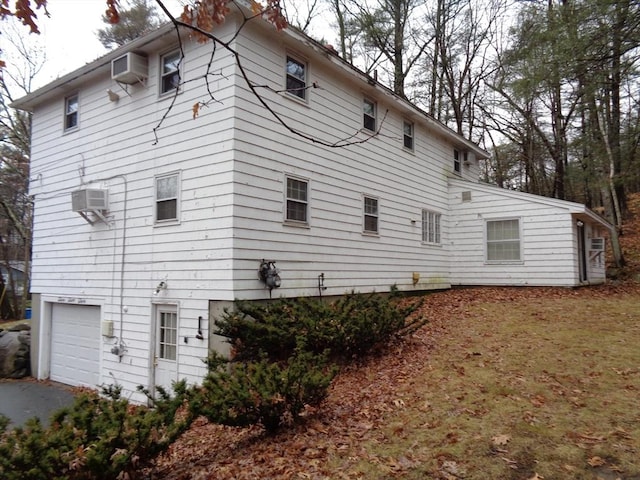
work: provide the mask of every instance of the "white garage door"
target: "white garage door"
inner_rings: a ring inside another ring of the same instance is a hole
[[[96,387],[99,383],[100,335],[100,307],[96,306],[80,305],[53,304],[52,319],[52,333],[50,379],[69,385]]]

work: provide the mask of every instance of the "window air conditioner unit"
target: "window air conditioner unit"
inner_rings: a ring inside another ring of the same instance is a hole
[[[128,52],[123,55],[111,61],[111,73],[112,79],[120,83],[127,84],[134,84],[145,80],[148,76],[148,60],[146,56],[130,52]]]
[[[81,189],[72,192],[72,210],[75,212],[88,212],[103,211],[108,209],[108,191],[99,189]]]
[[[590,241],[590,250],[593,251],[603,252],[605,249],[605,239],[603,238],[591,238]]]

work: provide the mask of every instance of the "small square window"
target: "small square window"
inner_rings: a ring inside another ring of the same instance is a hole
[[[179,173],[161,176],[156,178],[156,221],[161,222],[174,221],[178,220],[179,185]]]
[[[306,99],[306,65],[303,63],[291,57],[287,57],[286,70],[286,92],[301,99]]]
[[[178,89],[180,85],[180,72],[181,56],[179,51],[175,51],[161,57],[161,94],[169,93]]]
[[[365,98],[363,101],[363,127],[368,130],[376,132],[376,103],[371,100]]]
[[[78,124],[78,111],[79,109],[78,96],[77,94],[66,98],[65,103],[65,112],[64,129],[67,130],[77,128]]]
[[[439,244],[441,243],[441,214],[426,210],[422,210],[422,242],[426,243]]]
[[[369,233],[378,233],[378,199],[371,197],[364,197],[364,232]]]
[[[308,182],[303,180],[289,177],[286,178],[286,209],[285,220],[294,222],[307,223],[308,219]]]
[[[414,127],[413,123],[405,120],[403,123],[403,143],[404,147],[412,151],[414,147]]]

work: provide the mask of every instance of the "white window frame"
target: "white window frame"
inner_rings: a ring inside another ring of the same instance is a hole
[[[171,172],[164,174],[155,176],[154,181],[154,221],[156,225],[167,224],[172,224],[179,223],[180,215],[181,179],[181,172]],[[160,198],[159,195],[158,182],[163,179],[167,179],[168,178],[176,178],[176,190],[175,195]],[[166,202],[168,201],[175,201],[175,217],[158,219],[158,210],[160,202]]]
[[[362,221],[362,230],[364,234],[375,235],[379,235],[380,223],[380,207],[379,198],[371,195],[362,194],[362,210],[363,214]],[[367,229],[367,218],[375,218],[375,222],[376,226],[375,230]],[[368,211],[367,206],[368,208],[367,202],[368,200],[375,201],[375,212]]]
[[[310,184],[309,179],[292,175],[285,175],[284,186],[284,210],[283,214],[284,218],[284,222],[290,225],[305,226],[309,226],[310,208]],[[305,192],[305,198],[304,199],[289,195],[289,183],[290,181],[303,183],[306,187]],[[298,205],[304,205],[305,216],[304,220],[289,217],[289,201]]]
[[[405,119],[402,126],[403,132],[402,130],[403,142],[403,148],[410,151],[414,151],[415,145],[415,128],[414,123],[409,121]],[[407,127],[409,127],[409,133],[407,133]],[[410,141],[410,146],[406,144]]]
[[[287,54],[285,61],[285,89],[287,94],[295,99],[306,102],[308,100],[307,92],[308,64],[295,55]],[[303,70],[303,77],[301,78],[294,74],[289,72],[289,66],[290,62],[294,63],[301,66]],[[291,78],[293,83],[300,82],[302,86],[295,87],[290,90],[289,82]]]
[[[363,127],[364,129],[372,132],[376,132],[377,128],[377,103],[370,98],[364,96],[362,106],[363,104]],[[372,115],[367,112],[367,106],[371,107],[373,111]],[[374,124],[368,126],[367,119]]]
[[[441,245],[441,219],[442,215],[440,213],[426,209],[422,209],[422,243],[426,244]]]
[[[65,132],[75,130],[79,128],[79,96],[77,93],[70,95],[65,98],[64,130]],[[74,121],[73,125],[69,125],[69,121],[73,117]],[[75,105],[75,110],[70,110],[71,105]]]
[[[173,50],[162,54],[159,58],[159,95],[164,96],[180,91],[180,85],[182,81],[182,69],[183,59],[180,50]],[[165,89],[165,79],[178,73],[177,81],[178,79],[178,86]],[[169,57],[177,56],[177,68],[165,71],[165,68],[172,63],[165,61],[169,58]]]
[[[454,156],[453,165],[454,173],[458,174],[459,176],[462,172],[462,154],[463,152],[457,149],[454,149]]]
[[[504,218],[494,218],[485,220],[485,261],[489,264],[523,264],[523,248],[522,244],[523,240],[522,233],[522,219],[519,217],[506,217]],[[489,225],[492,224],[508,222],[513,222],[517,222],[517,238],[513,237],[506,238],[492,239],[489,238]],[[505,246],[509,244],[517,244],[517,258],[497,258],[497,256],[493,255],[491,250],[490,245],[501,245]]]

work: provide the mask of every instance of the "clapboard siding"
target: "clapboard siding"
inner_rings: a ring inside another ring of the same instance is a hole
[[[547,285],[570,286],[579,284],[576,223],[573,214],[580,210],[576,204],[503,190],[486,185],[450,180],[451,239],[455,239],[452,243],[451,284],[474,285]],[[511,264],[492,264],[486,262],[485,237],[485,224],[487,220],[501,219],[520,218],[522,262]],[[589,278],[596,283],[604,278],[595,265],[590,265]],[[462,191],[471,192],[472,201],[461,202]],[[589,236],[594,227],[589,225]]]
[[[249,294],[255,286],[255,274],[258,264],[249,260],[264,258],[276,260],[284,282],[277,294],[288,296],[305,295],[317,288],[317,275],[323,271],[327,279],[333,278],[336,286],[329,286],[329,294],[352,289],[385,290],[395,283],[404,289],[413,289],[412,272],[421,272],[426,277],[439,277],[438,286],[448,286],[448,262],[446,248],[429,249],[421,243],[421,209],[425,208],[444,213],[447,208],[447,162],[452,155],[453,147],[438,141],[438,137],[425,135],[427,130],[416,128],[415,153],[402,148],[402,117],[380,92],[370,91],[365,94],[378,102],[378,121],[382,122],[380,135],[372,136],[364,143],[341,148],[323,147],[291,135],[256,104],[256,98],[241,87],[237,95],[236,130],[236,190],[235,257],[240,260],[235,267],[238,273],[237,289]],[[274,109],[296,128],[333,141],[356,133],[355,139],[366,139],[370,134],[361,132],[363,89],[348,76],[323,68],[319,57],[296,55],[308,63],[310,82],[317,81],[322,89],[309,89],[307,104],[277,95],[269,96]],[[267,58],[267,62],[247,62],[250,79],[259,84],[283,85],[286,54],[295,52],[265,39],[241,50],[250,58]],[[294,227],[283,224],[284,180],[288,174],[309,180],[309,228]],[[362,234],[363,210],[363,195],[373,195],[379,200],[379,236]],[[437,153],[448,151],[445,162]]]

